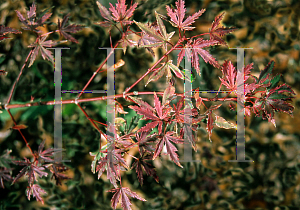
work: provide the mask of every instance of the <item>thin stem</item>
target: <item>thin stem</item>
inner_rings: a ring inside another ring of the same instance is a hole
[[[23,70],[25,67],[28,61],[28,60],[34,49],[32,49],[28,55],[23,65],[17,78],[10,92],[9,98],[8,99],[7,104],[9,104],[12,98],[16,85],[18,82],[22,74]]]
[[[36,106],[47,105],[55,105],[55,102],[53,101],[45,101],[43,102],[33,102],[22,104],[15,104],[5,105],[0,105],[0,110],[6,109],[10,109],[19,108]],[[122,98],[123,96],[123,94],[116,94],[118,95],[106,96],[90,98],[78,99],[77,102],[78,103],[88,102],[105,100],[109,99],[118,98]],[[148,91],[144,92],[138,92],[134,91],[126,94],[127,96],[138,95],[154,95],[154,92]],[[61,103],[64,104],[69,104],[76,103],[74,99],[68,99],[66,100],[62,100]],[[236,98],[228,98],[224,99],[221,99],[222,101],[235,101],[238,99]],[[175,93],[176,96],[182,97],[185,95],[182,93]],[[202,98],[202,101],[212,101],[211,98]],[[163,92],[155,92],[157,95],[161,95],[161,96],[165,93]],[[220,100],[220,99],[216,99],[216,100]],[[244,98],[247,99],[247,98],[248,97]]]
[[[77,103],[77,105],[81,110],[87,118],[94,126],[98,131],[98,132],[104,136],[106,139],[106,136],[98,127],[88,115],[82,107]],[[101,140],[100,142],[100,149],[101,147]]]
[[[92,76],[82,90],[77,97],[77,98],[81,98],[80,97],[83,93],[94,78],[96,75],[104,65],[107,61],[109,57],[113,54],[114,50],[111,50],[111,51],[104,61],[103,62]],[[119,46],[119,41],[114,47],[113,49],[117,48],[118,44]]]
[[[34,156],[34,154],[32,150],[25,137],[21,131],[20,129],[17,129],[21,135],[26,145],[29,149],[32,155]],[[7,111],[9,114],[14,123],[15,127],[17,124],[9,109],[7,109]]]
[[[191,39],[196,38],[196,37],[210,34],[211,33],[205,33],[197,35],[196,35],[188,39]]]
[[[168,56],[168,54],[170,54],[180,43],[181,42],[177,42],[175,46],[174,46],[167,52],[149,69],[148,70],[145,74],[141,77],[133,84],[128,88],[125,90],[124,95],[128,93],[131,89],[143,79],[159,64],[164,58]]]

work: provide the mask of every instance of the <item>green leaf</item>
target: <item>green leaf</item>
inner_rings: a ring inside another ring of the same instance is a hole
[[[270,99],[285,99],[290,98],[292,97],[282,94],[273,94],[268,97]]]
[[[228,129],[232,128],[236,128],[236,124],[235,126],[234,124],[227,121],[223,118],[219,116],[216,115],[216,118],[215,123],[218,127]]]
[[[136,23],[137,24],[139,28],[152,37],[153,37],[159,40],[164,41],[165,41],[163,37],[158,35],[155,31],[146,25],[142,23],[138,22],[137,22],[133,20],[135,24]]]
[[[272,77],[271,84],[267,89],[268,91],[277,86],[277,85],[280,80],[280,75],[276,75],[273,79]]]
[[[169,60],[167,64],[166,64],[174,73],[177,77],[183,80],[184,79],[184,75],[183,74],[177,66],[172,63],[172,60]]]
[[[267,77],[267,76],[271,74],[274,68],[275,63],[272,59],[272,61],[270,61],[263,71],[261,71],[258,81],[259,82],[263,79]]]

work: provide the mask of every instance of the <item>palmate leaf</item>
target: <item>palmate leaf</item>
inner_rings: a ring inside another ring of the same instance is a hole
[[[156,24],[149,25],[142,23],[134,21],[143,32],[142,36],[139,42],[139,46],[149,48],[162,46],[162,44],[166,51],[167,49],[167,44],[170,40],[173,35],[174,35],[175,31],[172,32],[168,34],[164,25],[162,21],[161,17],[165,17],[155,12],[156,16]]]
[[[0,42],[6,39],[7,39],[9,38],[4,35],[11,33],[18,34],[23,33],[15,29],[8,27],[6,27],[2,25],[0,25]]]
[[[124,3],[127,1],[123,0],[118,0],[118,3],[116,3],[116,7],[114,7],[110,2],[110,7],[108,11],[99,1],[96,2],[97,4],[102,17],[107,20],[97,23],[98,24],[104,27],[110,27],[115,24],[114,21],[117,22],[119,22],[124,25],[123,26],[132,24],[134,22],[130,21],[129,20],[129,19],[133,14],[134,11],[138,4],[139,3],[135,3],[127,9],[127,5]]]
[[[122,206],[124,210],[131,210],[131,208],[130,206],[132,205],[129,198],[128,199],[128,195],[131,197],[138,199],[142,201],[146,201],[146,200],[139,196],[134,192],[132,192],[129,188],[125,187],[119,187],[121,188],[112,189],[106,192],[111,192],[115,193],[112,198],[111,200],[112,204],[112,208],[115,209],[116,209],[121,197],[121,206]]]
[[[277,87],[270,90],[269,92],[265,94],[260,98],[256,100],[254,105],[253,108],[254,113],[258,116],[258,115],[262,115],[263,119],[268,119],[268,121],[273,123],[274,127],[276,127],[274,116],[275,111],[284,112],[288,114],[292,117],[293,117],[293,113],[294,107],[287,102],[288,101],[295,97],[292,97],[287,95],[281,94],[283,93],[287,93],[294,94],[295,96],[295,92],[291,89],[291,87],[286,84]]]
[[[30,30],[39,33],[43,32],[39,30],[38,31],[37,27],[44,25],[46,20],[50,18],[52,14],[53,13],[43,13],[43,16],[39,17],[40,18],[36,21],[35,22],[36,16],[36,6],[34,1],[29,11],[27,11],[27,19],[17,10],[15,10],[19,19],[25,26],[26,27],[21,27],[25,30]]]
[[[49,174],[43,170],[45,170],[45,168],[44,167],[40,167],[36,165],[32,162],[26,158],[24,156],[25,161],[14,161],[15,164],[19,165],[23,165],[25,166],[14,179],[12,184],[13,184],[17,181],[22,177],[25,175],[29,176],[28,177],[28,181],[30,187],[34,182],[35,181],[37,181],[37,176],[39,177],[46,176]]]
[[[11,177],[11,173],[12,169],[11,168],[7,169],[5,169],[1,167],[0,168],[0,185],[4,190],[5,186],[4,188],[4,182],[3,182],[4,180],[8,181],[12,181],[14,179]]]
[[[210,38],[211,40],[215,40],[219,42],[220,44],[227,45],[227,44],[221,37],[234,31],[238,29],[233,28],[219,27],[217,26],[219,25],[221,20],[223,19],[225,12],[224,12],[215,17],[214,23],[213,21],[210,31]]]
[[[47,194],[45,190],[44,190],[37,184],[33,184],[33,185],[28,187],[26,191],[28,200],[30,200],[31,195],[33,195],[33,197],[35,197],[37,201],[42,202],[42,204],[44,204],[44,200],[42,199],[41,194]]]
[[[54,154],[55,153],[64,151],[62,150],[64,149],[55,148],[51,148],[44,150],[43,151],[44,147],[44,146],[46,139],[44,139],[42,143],[39,145],[38,152],[35,152],[35,154],[36,158],[41,160],[42,158],[45,161],[49,162],[53,162],[55,160],[51,158]]]
[[[156,69],[155,68],[153,72],[150,76],[145,86],[146,86],[152,81],[156,81],[161,78],[164,74],[166,72],[167,72],[167,76],[166,77],[169,82],[172,76],[171,71],[175,74],[175,76],[183,80],[184,80],[184,75],[179,68],[175,65],[174,65],[172,60],[169,60],[169,61],[165,63],[161,63],[162,66]]]
[[[200,75],[199,59],[198,55],[200,55],[206,63],[208,62],[212,65],[217,68],[221,68],[219,64],[211,54],[207,51],[202,48],[212,46],[218,44],[218,41],[214,40],[204,40],[201,38],[196,39],[198,40],[189,40],[187,44],[186,44],[184,48],[182,48],[178,55],[177,64],[178,64],[178,66],[185,55],[188,59],[188,60],[192,62],[192,67],[194,67],[199,75]]]
[[[175,27],[177,27],[181,30],[191,30],[195,28],[196,27],[191,27],[190,25],[195,22],[195,20],[199,18],[205,11],[205,9],[200,10],[192,15],[192,16],[187,17],[187,18],[184,22],[183,20],[185,16],[186,9],[185,8],[184,2],[183,0],[179,0],[175,3],[176,5],[176,9],[172,9],[168,6],[166,6],[166,9],[168,13],[168,15],[171,19],[170,23]]]
[[[245,95],[261,86],[258,84],[251,83],[251,84],[246,83],[246,82],[250,76],[250,72],[253,67],[253,63],[249,64],[245,67],[243,67],[244,74],[243,74],[235,68],[231,62],[232,61],[225,60],[221,69],[222,72],[224,76],[221,78],[219,77],[220,80],[222,85],[224,85],[227,89],[239,94],[243,94]],[[244,92],[242,93],[238,92],[238,85],[240,84],[244,85]]]
[[[156,147],[156,149],[153,156],[153,160],[160,154],[162,150],[164,145],[166,146],[167,152],[169,155],[172,161],[174,161],[179,167],[183,168],[179,161],[178,156],[176,153],[177,149],[172,143],[179,143],[183,144],[184,142],[184,140],[178,137],[172,136],[175,132],[171,131],[168,131],[161,139],[158,143]]]
[[[38,54],[41,53],[42,56],[45,61],[46,59],[50,61],[54,64],[54,59],[51,51],[44,48],[47,47],[52,47],[58,44],[57,42],[52,42],[54,41],[50,40],[45,41],[47,38],[49,34],[50,33],[43,35],[39,37],[35,43],[28,46],[34,48],[32,53],[30,57],[30,60],[29,67],[33,64]]]
[[[59,19],[58,22],[58,30],[55,30],[60,33],[60,35],[64,37],[68,40],[72,42],[78,43],[78,40],[77,40],[69,34],[67,33],[75,33],[83,29],[85,27],[82,25],[76,25],[74,24],[66,26],[67,21],[68,22],[70,14],[67,14],[63,19],[61,23]]]
[[[163,122],[164,121],[168,120],[169,118],[168,114],[171,109],[171,107],[166,107],[161,105],[161,103],[158,98],[158,97],[155,92],[154,95],[154,109],[147,103],[140,100],[135,102],[140,106],[127,106],[130,108],[136,111],[138,114],[143,115],[146,120],[152,120],[152,122],[148,123],[138,131],[148,131],[153,128],[155,128],[158,124],[158,128],[159,134],[162,132],[162,128]]]
[[[156,181],[157,182],[159,182],[159,179],[156,173],[155,167],[151,164],[145,161],[148,160],[152,160],[152,155],[143,155],[143,156],[135,160],[136,161],[132,164],[132,168],[136,168],[136,171],[138,179],[141,185],[143,185],[143,170],[145,171],[148,176],[152,176]]]

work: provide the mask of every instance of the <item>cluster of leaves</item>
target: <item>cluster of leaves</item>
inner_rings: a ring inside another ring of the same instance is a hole
[[[266,118],[275,125],[274,112],[279,111],[292,115],[294,107],[288,103],[293,97],[282,93],[288,93],[295,94],[289,85],[285,84],[278,86],[280,75],[270,79],[274,66],[274,61],[270,62],[260,74],[259,79],[249,74],[254,65],[252,63],[244,67],[242,73],[236,69],[230,61],[225,61],[222,66],[205,48],[217,45],[227,45],[221,37],[234,31],[234,28],[218,27],[225,13],[216,16],[209,32],[210,39],[199,38],[202,34],[191,37],[186,37],[186,32],[195,28],[191,25],[206,11],[203,9],[186,18],[186,9],[183,0],[179,0],[175,3],[176,8],[165,7],[169,18],[161,14],[155,13],[156,21],[152,23],[144,23],[129,20],[137,7],[137,3],[128,7],[123,0],[119,0],[115,7],[111,3],[108,11],[101,3],[97,2],[99,10],[105,21],[99,22],[100,26],[112,28],[116,27],[122,35],[118,43],[122,45],[124,53],[128,47],[143,47],[153,54],[153,49],[157,47],[163,47],[166,52],[146,73],[143,77],[150,75],[146,84],[157,81],[166,73],[168,85],[160,100],[158,93],[153,93],[154,107],[140,98],[125,95],[136,83],[128,89],[123,95],[126,100],[135,104],[128,107],[142,117],[132,119],[131,123],[120,117],[116,118],[117,127],[110,124],[105,125],[107,132],[105,136],[107,142],[98,151],[89,153],[94,157],[91,167],[92,173],[98,173],[98,180],[106,170],[108,179],[115,188],[108,191],[114,193],[111,200],[113,209],[116,209],[119,202],[124,209],[131,209],[131,202],[128,196],[144,201],[147,201],[128,188],[122,186],[121,172],[135,169],[139,182],[143,185],[143,172],[152,177],[158,182],[159,180],[153,162],[157,158],[167,154],[175,164],[182,168],[178,155],[177,144],[190,144],[196,152],[196,137],[195,133],[201,122],[205,122],[209,140],[211,140],[212,131],[215,126],[228,129],[237,127],[214,113],[222,104],[212,105],[207,108],[204,102],[206,99],[200,97],[198,88],[194,95],[196,107],[185,99],[182,94],[176,94],[174,82],[176,78],[184,80],[185,76],[180,67],[180,63],[184,57],[191,61],[193,67],[200,76],[199,56],[206,62],[221,70],[223,74],[220,87],[223,85],[230,91],[243,96],[243,100],[236,103],[243,103],[248,102],[253,104],[245,106],[245,113],[249,116],[251,112]],[[43,202],[41,194],[47,193],[39,185],[37,179],[52,173],[57,185],[63,180],[69,178],[61,173],[67,169],[52,159],[53,154],[62,150],[52,149],[43,150],[45,141],[43,141],[37,152],[33,153],[33,160],[13,161],[13,163],[24,167],[13,180],[13,184],[24,176],[28,176],[28,183],[27,196],[29,200],[31,195],[39,201]],[[36,41],[27,47],[34,48],[29,52],[30,60],[28,67],[32,65],[39,53],[45,59],[54,62],[52,52],[44,48],[55,46],[61,42],[54,42],[46,39],[51,32],[44,34],[38,28],[44,25],[51,16],[47,9],[36,19],[36,6],[33,2],[26,19],[20,12],[16,11],[20,21],[25,25],[24,30],[30,30],[37,35]],[[69,15],[65,15],[62,21],[58,20],[58,27],[56,31],[67,40],[78,43],[76,39],[69,34],[81,30],[83,26],[73,24],[67,25]],[[0,176],[1,186],[4,187],[3,180],[12,180],[10,167],[3,164],[0,169]],[[176,31],[168,33],[164,24],[164,20],[170,22],[178,31],[179,39],[173,44],[171,39]],[[135,160],[130,167],[126,162],[124,155],[130,155],[128,151],[137,146],[139,153],[137,157],[132,156]],[[177,67],[168,56],[173,50],[181,48],[177,58]],[[13,29],[2,27],[1,37],[8,33],[20,33]],[[136,129],[139,119],[148,121],[143,127]],[[126,114],[121,104],[117,103],[117,113]],[[140,28],[140,32],[132,31],[129,26],[134,23]],[[200,108],[202,104],[208,109],[200,114]],[[244,84],[244,92],[239,92],[239,84]],[[16,125],[12,128],[19,130],[25,128]],[[138,40],[130,39],[130,35],[136,36]],[[254,82],[247,81],[251,76]],[[54,162],[47,165],[45,161]],[[214,101],[219,100],[216,95]],[[255,96],[260,93],[260,97]]]
[[[27,47],[35,48],[29,53],[31,54],[30,61],[28,68],[32,65],[39,53],[41,54],[44,60],[50,60],[54,65],[54,59],[51,51],[44,48],[55,46],[66,41],[62,41],[58,42],[50,40],[46,40],[49,34],[53,33],[53,31],[45,34],[41,30],[37,29],[45,25],[47,20],[51,17],[52,13],[47,12],[49,9],[44,10],[39,16],[40,17],[36,18],[36,6],[34,1],[29,11],[27,11],[27,19],[17,9],[16,12],[18,17],[21,22],[25,25],[22,29],[31,31],[36,33],[37,37],[35,42]],[[68,40],[72,42],[78,43],[78,41],[68,33],[75,33],[83,29],[85,27],[81,25],[70,24],[72,25],[67,25],[69,18],[69,14],[67,14],[62,21],[58,20],[57,27],[59,28],[55,31]]]
[[[55,149],[51,148],[44,150],[45,139],[39,146],[38,151],[34,151],[34,156],[32,161],[24,157],[24,161],[19,161],[10,156],[11,150],[6,150],[4,154],[1,156],[0,161],[1,166],[0,167],[0,179],[1,187],[4,188],[3,180],[10,181],[14,184],[17,181],[23,177],[27,177],[28,181],[28,188],[26,192],[28,200],[30,200],[31,195],[36,198],[37,201],[44,203],[41,195],[46,193],[46,191],[42,189],[38,183],[38,178],[45,177],[50,173],[52,173],[52,178],[56,179],[56,184],[61,186],[61,181],[69,178],[65,175],[61,173],[68,169],[60,163],[56,162],[51,158],[54,154],[63,150],[60,149]],[[24,166],[16,176],[13,180],[11,173],[13,169],[10,166],[10,164],[14,164],[20,166]]]

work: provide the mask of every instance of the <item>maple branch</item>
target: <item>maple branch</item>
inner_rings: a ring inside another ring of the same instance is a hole
[[[130,90],[143,79],[150,73],[151,73],[152,70],[166,57],[180,44],[179,40],[175,45],[159,59],[150,69],[148,69],[146,73],[141,77],[133,84],[128,88],[127,88],[123,94],[125,97],[125,94],[127,94],[129,90]]]
[[[94,78],[99,71],[104,65],[107,61],[110,56],[111,56],[114,51],[115,50],[111,50],[111,51],[103,62],[99,67],[93,74],[92,76],[86,84],[82,90],[76,98],[80,98],[80,97],[84,91],[88,86]],[[113,49],[117,48],[117,47],[119,44],[119,42],[117,42],[115,46],[114,45]]]
[[[189,38],[187,39],[192,39],[197,37],[205,35],[209,35],[211,33],[204,33],[202,34],[196,35]]]
[[[28,61],[28,60],[34,49],[32,49],[28,55],[23,65],[17,78],[10,92],[9,98],[8,99],[7,104],[9,104],[12,98],[12,96],[14,92],[16,85],[17,84],[19,80],[21,75],[22,75],[23,70],[25,67]]]
[[[81,110],[90,122],[91,122],[101,135],[102,135],[107,139],[106,135],[102,132],[94,122],[88,115],[84,109],[77,103],[77,105]],[[101,147],[101,139],[100,141],[100,149]]]
[[[26,145],[29,149],[32,155],[34,156],[34,154],[32,150],[25,137],[20,129],[17,129],[21,135],[23,139],[26,144]],[[7,111],[9,114],[14,123],[15,126],[17,126],[17,124],[9,109],[7,109]]]
[[[73,104],[87,102],[98,101],[116,98],[123,98],[123,94],[116,94],[118,95],[106,96],[90,98],[78,99],[77,102],[73,99],[62,100],[61,103],[64,104],[70,104],[75,103]],[[0,110],[9,109],[20,108],[36,106],[47,105],[55,105],[55,102],[53,101],[44,101],[42,102],[31,102],[23,104],[14,104],[0,105]],[[126,96],[141,95],[154,95],[154,92],[149,91],[150,92],[139,92],[135,91],[133,92],[127,93]],[[238,99],[236,98],[225,98],[227,99],[222,99],[222,101],[235,101]],[[182,93],[175,93],[174,95],[182,97],[184,97],[184,94]],[[212,101],[213,98],[202,98],[203,101]],[[158,96],[159,95],[163,96],[164,92],[155,92]],[[247,98],[248,97],[245,97],[245,101]],[[220,98],[216,99],[219,100],[219,99]]]

